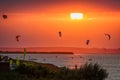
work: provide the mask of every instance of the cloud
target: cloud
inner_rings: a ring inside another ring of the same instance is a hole
[[[52,5],[52,6],[60,4],[62,5],[63,4],[68,4],[72,3],[73,5],[80,4],[80,5],[83,4],[90,6],[94,6],[93,5],[97,7],[106,8],[113,11],[120,11],[120,5],[119,7],[120,3],[120,0],[0,0],[0,10],[4,11],[2,12],[7,11],[18,10],[22,8],[23,9],[29,10],[33,8],[39,7],[40,9],[46,7],[48,7]]]

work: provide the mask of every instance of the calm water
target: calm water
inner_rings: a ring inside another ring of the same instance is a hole
[[[70,54],[27,54],[26,59],[26,60],[30,60],[38,62],[47,63],[51,63],[57,66],[61,67],[65,66],[70,68],[74,68],[75,64],[76,65],[79,67],[87,62],[88,63],[92,62],[93,63],[97,63],[101,65],[105,70],[106,68],[109,73],[109,77],[105,80],[120,80],[120,54],[76,54],[78,55]],[[19,59],[23,59],[23,54],[4,54],[2,55],[6,55],[12,58],[14,58],[18,57]]]

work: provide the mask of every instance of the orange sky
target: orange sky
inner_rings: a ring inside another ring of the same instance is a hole
[[[94,48],[92,47],[99,48],[120,48],[120,35],[119,37],[120,31],[120,11],[119,9],[117,10],[108,6],[103,5],[99,5],[96,3],[92,3],[90,4],[87,2],[80,3],[76,2],[63,2],[57,3],[57,2],[53,4],[55,5],[49,4],[51,5],[43,5],[41,6],[37,4],[38,5],[26,5],[30,7],[21,6],[6,8],[7,12],[3,11],[8,15],[8,19],[5,20],[0,17],[0,24],[1,28],[0,33],[1,38],[0,39],[0,47],[36,47],[43,46],[52,47],[56,46],[73,47],[83,47]],[[71,12],[76,12],[83,13],[84,16],[82,20],[72,20],[70,17],[70,13],[73,13]],[[104,34],[108,33],[112,36],[111,40],[107,40]],[[20,40],[20,42],[16,42],[15,39],[16,34],[17,35],[21,35]],[[88,38],[90,41],[90,45],[86,46],[85,42]],[[60,38],[58,34],[59,31],[63,32],[62,33],[62,37]]]

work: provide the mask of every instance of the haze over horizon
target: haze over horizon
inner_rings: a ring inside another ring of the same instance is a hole
[[[93,48],[120,48],[120,0],[0,0],[0,47],[74,47]],[[73,20],[70,18],[70,14],[75,12],[84,14],[83,15],[83,19],[79,20]],[[108,40],[105,35],[105,34],[110,34],[112,39]],[[1,15],[5,14],[9,17],[7,19],[3,19]],[[20,34],[19,42],[16,41],[16,36]],[[62,37],[59,37],[58,32],[62,31]],[[89,45],[86,45],[86,40],[90,40],[90,41]]]

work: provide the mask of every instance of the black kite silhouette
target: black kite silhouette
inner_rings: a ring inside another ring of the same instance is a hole
[[[62,38],[62,32],[59,31],[58,33],[60,38],[61,36]]]
[[[16,41],[19,42],[19,37],[22,37],[19,35],[16,36]]]
[[[91,40],[86,40],[86,45],[89,45],[90,41]]]
[[[111,35],[109,34],[105,34],[106,37],[109,41],[111,39]]]
[[[7,19],[8,17],[8,16],[4,14],[3,16],[2,14],[3,19]]]

